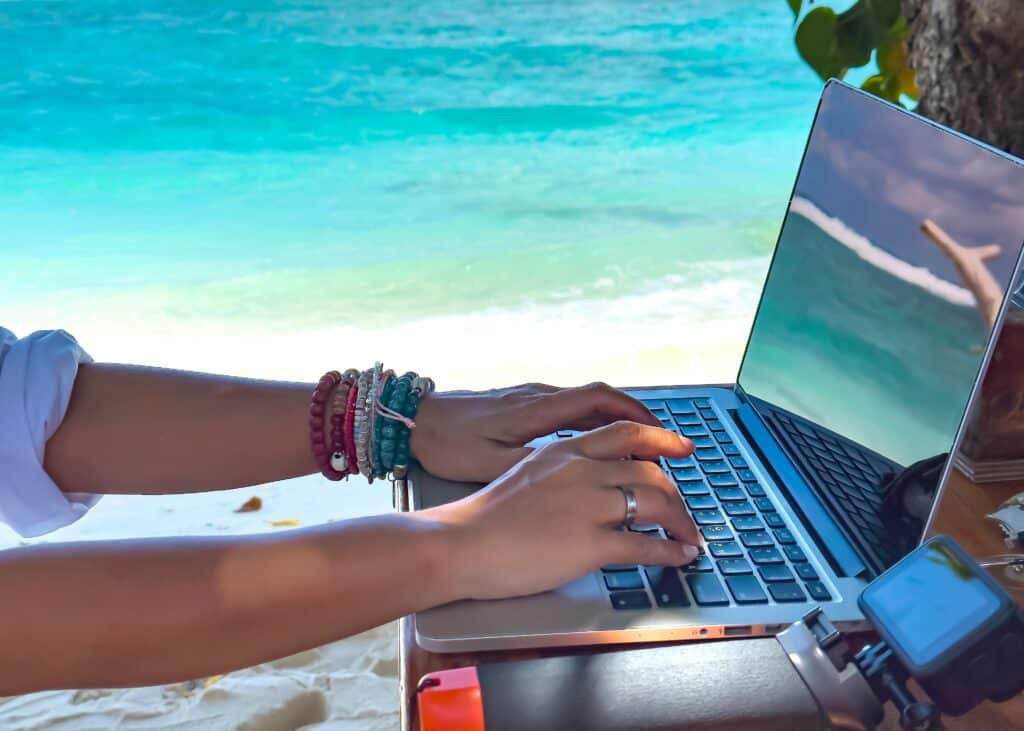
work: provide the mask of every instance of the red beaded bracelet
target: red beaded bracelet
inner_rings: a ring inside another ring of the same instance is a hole
[[[344,427],[349,393],[354,386],[354,380],[352,376],[343,375],[342,380],[335,390],[332,402],[330,441],[328,446],[330,464],[332,469],[347,476],[351,473],[351,465],[346,448]]]
[[[358,473],[358,465],[356,453],[355,438],[355,429],[356,405],[359,394],[358,381],[354,380],[347,394],[346,406],[344,424],[345,450],[348,466],[351,474]]]
[[[346,474],[333,469],[330,462],[330,454],[325,436],[325,418],[327,414],[330,395],[342,380],[342,375],[335,369],[324,374],[319,381],[312,395],[310,407],[310,443],[314,458],[324,476],[333,481],[341,480]]]

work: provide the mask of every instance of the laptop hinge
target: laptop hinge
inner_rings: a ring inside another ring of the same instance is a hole
[[[780,483],[779,487],[785,490],[793,504],[801,514],[807,528],[816,534],[842,574],[849,577],[858,577],[868,572],[866,567],[818,497],[801,476],[749,403],[742,403],[737,410],[737,419],[761,453],[765,464],[774,471]]]

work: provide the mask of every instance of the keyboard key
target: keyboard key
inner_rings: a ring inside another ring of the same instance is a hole
[[[774,542],[773,538],[766,531],[748,531],[740,534],[740,538],[744,546],[751,548],[757,548],[773,546]]]
[[[744,574],[753,572],[750,565],[745,558],[727,558],[717,561],[719,571],[724,575]]]
[[[659,419],[663,428],[671,431],[675,431],[675,426],[673,421],[667,417],[663,419]]]
[[[815,581],[819,580],[819,576],[809,562],[797,562],[792,565],[794,565],[794,569],[800,578],[806,581]]]
[[[609,564],[601,567],[602,572],[636,571],[638,568],[635,564]]]
[[[740,450],[735,444],[727,443],[722,445],[721,449],[725,455],[732,457],[740,455]]]
[[[730,456],[730,462],[734,468],[739,469],[748,469],[748,464],[745,459],[740,456]]]
[[[696,450],[695,455],[698,460],[702,462],[720,460],[722,460],[722,453],[716,448],[701,448]]]
[[[737,516],[754,515],[755,511],[752,505],[747,501],[740,502],[727,502],[722,505],[727,515],[733,517]]]
[[[705,540],[708,541],[733,540],[733,533],[726,525],[713,525],[709,526],[701,527],[700,530]]]
[[[704,606],[720,606],[729,604],[728,597],[718,578],[712,572],[702,574],[692,574],[687,576],[686,580],[697,604]]]
[[[710,436],[703,436],[701,437],[690,437],[692,443],[693,443],[695,448],[710,448],[715,446],[715,442]]]
[[[703,479],[702,473],[695,467],[684,467],[686,468],[672,470],[672,475],[675,480],[679,482],[699,481]]]
[[[767,513],[763,516],[767,525],[771,528],[776,529],[785,527],[785,523],[781,515],[777,513]]]
[[[771,564],[759,567],[759,572],[763,580],[767,582],[788,581],[793,581],[794,577],[792,571],[784,564]]]
[[[754,500],[755,504],[760,511],[765,512],[772,512],[776,510],[770,499],[766,497],[761,498],[755,498]]]
[[[721,445],[731,444],[732,440],[728,433],[724,431],[717,431],[712,433],[714,437]]]
[[[678,415],[674,417],[675,423],[682,427],[702,426],[703,422],[697,414],[690,414],[686,415]]]
[[[697,407],[702,409],[706,409],[711,408],[711,403],[710,399],[701,397],[693,399],[693,405]]]
[[[715,432],[724,431],[725,429],[724,425],[720,421],[716,420],[708,420],[707,423],[708,428]]]
[[[709,557],[705,555],[699,555],[695,560],[681,568],[686,573],[701,573],[713,571],[713,563]]]
[[[556,436],[561,439],[570,438],[574,436],[574,432],[567,430],[561,430],[556,433]]]
[[[795,539],[791,532],[787,529],[774,530],[774,535],[777,542],[781,545],[791,545],[796,543]]]
[[[730,470],[726,462],[720,460],[715,461],[701,462],[701,467],[706,474],[729,473]]]
[[[755,516],[742,516],[734,518],[731,522],[734,529],[738,531],[755,531],[764,529],[764,525],[759,517]]]
[[[664,403],[671,414],[689,414],[696,413],[696,409],[691,400],[671,399]]]
[[[732,474],[728,473],[717,473],[708,476],[708,483],[715,487],[725,487],[734,486],[738,484]]]
[[[762,497],[766,496],[766,492],[760,484],[756,483],[746,483],[745,487],[750,497]]]
[[[708,544],[708,549],[711,555],[716,558],[726,558],[739,557],[743,555],[741,548],[733,541],[727,541],[725,542],[712,542]]]
[[[741,481],[746,482],[757,482],[757,478],[753,471],[749,469],[742,469],[737,471],[737,475]]]
[[[625,610],[646,609],[652,607],[645,591],[617,591],[610,594],[613,609]]]
[[[717,508],[717,502],[711,495],[707,495],[703,496],[695,496],[687,497],[685,501],[688,508],[692,510],[704,510]]]
[[[720,510],[700,510],[691,512],[691,516],[698,526],[725,524],[725,519]]]
[[[756,578],[752,575],[731,576],[726,579],[726,583],[735,600],[739,604],[746,604],[767,603],[767,597]]]
[[[737,487],[725,487],[716,490],[716,495],[718,499],[724,502],[746,501],[746,496],[743,490]],[[708,482],[714,485],[714,481],[710,478],[715,476],[710,476]]]
[[[807,557],[799,546],[790,545],[784,547],[783,550],[790,561],[799,562],[807,561]]]
[[[671,469],[676,469],[688,467],[696,467],[696,461],[691,455],[690,457],[665,459],[667,466]]]
[[[768,590],[774,600],[781,603],[788,602],[801,602],[806,600],[806,596],[798,584],[794,582],[778,582],[768,584]]]
[[[679,483],[678,488],[680,492],[683,496],[688,496],[707,495],[711,493],[708,488],[702,481],[694,481],[692,482],[683,482]]]
[[[634,570],[628,572],[624,571],[607,573],[604,574],[604,581],[609,590],[626,590],[643,589],[643,582],[638,571]]]
[[[688,607],[690,603],[683,588],[677,571],[671,567],[647,567],[645,571],[657,604],[661,607]]]
[[[783,563],[784,559],[776,548],[772,547],[770,548],[754,548],[749,551],[749,558],[757,565]]]
[[[811,581],[804,585],[813,600],[820,601],[831,601],[832,598],[829,592],[823,583],[819,581]]]
[[[704,437],[708,436],[708,431],[702,426],[689,426],[687,427],[681,427],[680,430],[683,435],[687,437]]]

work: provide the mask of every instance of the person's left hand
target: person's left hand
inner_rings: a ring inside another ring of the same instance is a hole
[[[479,392],[453,392],[431,393],[422,400],[411,436],[411,452],[427,471],[439,477],[465,482],[491,482],[530,453],[530,449],[524,446],[533,439],[564,429],[587,431],[618,421],[626,420],[653,426],[662,426],[657,418],[639,401],[602,382],[576,388],[558,388],[543,384],[527,384],[504,389]]]

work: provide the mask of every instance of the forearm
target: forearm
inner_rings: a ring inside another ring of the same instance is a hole
[[[308,440],[308,407],[313,384],[270,382],[124,365],[82,364],[63,423],[46,445],[45,469],[63,490],[70,492],[151,494],[204,491],[254,485],[317,471]]]
[[[403,615],[459,598],[447,577],[446,564],[453,553],[449,532],[430,521],[428,514],[375,517],[288,533],[282,536],[221,537],[43,545],[0,552],[0,584],[4,589],[0,610],[0,696],[58,687],[108,687],[165,683],[225,672],[301,651],[368,629]]]

